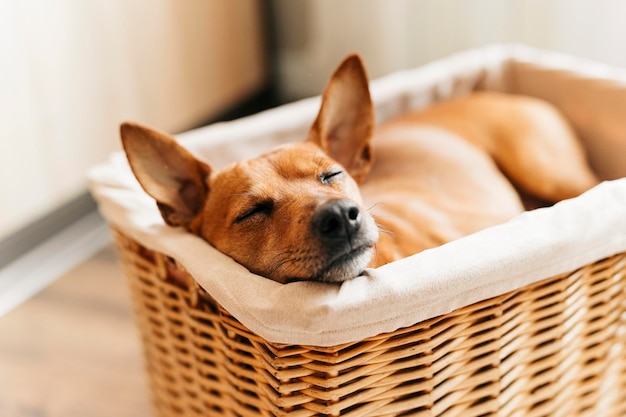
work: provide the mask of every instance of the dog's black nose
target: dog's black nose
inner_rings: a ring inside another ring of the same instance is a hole
[[[328,202],[319,207],[313,218],[312,226],[315,232],[323,239],[329,241],[350,238],[358,231],[361,225],[361,215],[359,207],[350,200],[340,199],[336,199]]]

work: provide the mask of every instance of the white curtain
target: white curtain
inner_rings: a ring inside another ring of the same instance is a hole
[[[274,0],[278,8],[284,3],[295,1],[307,12],[278,16],[279,31],[303,40],[297,44],[289,43],[279,44],[279,56],[282,74],[279,78],[284,95],[289,98],[318,94],[332,70],[346,53],[357,50],[364,55],[371,76],[378,77],[395,70],[417,66],[464,49],[505,42],[522,42],[536,47],[565,52],[626,68],[626,1],[618,0],[341,0]]]
[[[220,1],[192,0],[0,0],[0,238],[85,190],[85,172],[90,166],[105,159],[110,152],[119,148],[118,125],[123,119],[135,119],[175,133],[188,128],[227,108],[259,88],[266,79],[259,5],[256,0]]]

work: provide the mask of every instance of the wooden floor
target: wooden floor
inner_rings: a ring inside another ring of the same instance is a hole
[[[79,266],[18,308],[0,318],[0,417],[153,417],[143,366],[138,336],[134,323],[126,285],[112,248],[107,248]]]

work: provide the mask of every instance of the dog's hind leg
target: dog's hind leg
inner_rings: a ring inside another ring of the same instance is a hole
[[[573,130],[559,112],[547,103],[538,100],[528,99],[511,115],[514,119],[510,125],[515,131],[506,129],[491,149],[494,160],[513,183],[525,193],[545,201],[553,203],[565,199],[575,197],[599,183],[598,179],[588,164],[584,150]]]

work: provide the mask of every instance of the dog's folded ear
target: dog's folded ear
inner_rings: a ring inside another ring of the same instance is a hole
[[[367,73],[361,58],[356,54],[351,54],[345,58],[332,75],[323,93],[321,107],[316,119],[309,132],[308,140],[317,144],[330,156],[344,166],[358,183],[365,179],[371,166],[372,159],[370,143],[374,127],[374,111],[369,90]]]
[[[144,190],[155,199],[163,217],[167,224],[174,226],[181,226],[192,230],[194,220],[201,211],[208,192],[207,178],[211,170],[210,166],[194,157],[191,153],[178,144],[175,139],[166,134],[138,124],[126,122],[121,125],[120,130],[122,141],[131,169]]]

